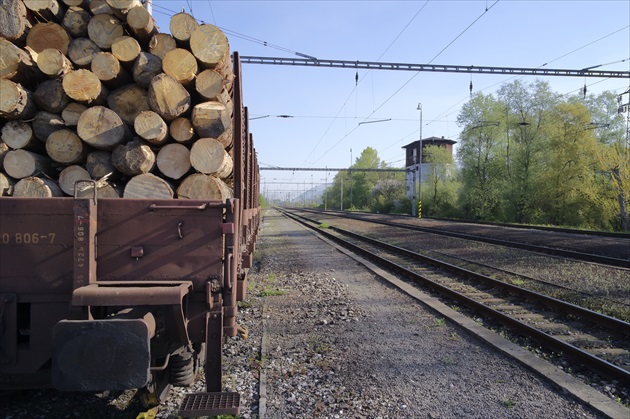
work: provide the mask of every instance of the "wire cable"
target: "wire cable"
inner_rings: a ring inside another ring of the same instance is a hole
[[[487,13],[501,0],[497,0],[483,11],[479,17],[478,17],[469,25],[452,41],[429,61],[427,64],[430,64],[442,54],[449,47],[467,31]],[[386,104],[404,88],[416,77],[421,73],[417,72],[406,82],[389,97],[370,114],[370,117]],[[359,127],[355,127],[351,132],[347,134],[338,141],[321,156],[313,163],[315,163],[320,160],[331,151],[357,129]]]

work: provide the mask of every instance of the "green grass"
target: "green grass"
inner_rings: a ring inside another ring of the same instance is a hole
[[[434,325],[437,327],[441,327],[445,325],[445,319],[443,318],[439,318],[434,320]]]
[[[270,288],[266,288],[259,292],[259,296],[261,297],[274,296],[278,296],[285,295],[286,291],[275,289]]]

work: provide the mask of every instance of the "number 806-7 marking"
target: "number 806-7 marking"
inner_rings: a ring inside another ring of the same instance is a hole
[[[4,233],[0,234],[0,243],[4,245],[13,244],[21,245],[38,244],[54,244],[56,234],[51,232],[46,234],[34,233]]]

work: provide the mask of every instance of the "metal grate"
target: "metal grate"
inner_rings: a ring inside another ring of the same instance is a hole
[[[183,400],[178,414],[182,417],[212,416],[223,415],[235,415],[239,413],[240,403],[240,394],[235,392],[212,392],[208,393],[195,393],[187,394]]]

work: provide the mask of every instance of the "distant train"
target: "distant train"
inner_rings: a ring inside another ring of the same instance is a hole
[[[252,263],[260,217],[259,198],[259,167],[247,121],[247,109],[243,107],[240,61],[237,52],[232,57],[234,80],[229,92],[233,109],[231,121],[233,136],[230,154],[233,159],[233,197],[222,201],[198,199],[98,199],[94,182],[80,180],[75,187],[88,190],[73,197],[34,198],[0,197],[0,389],[16,389],[53,386],[62,391],[93,391],[144,388],[154,403],[163,400],[172,385],[190,385],[194,380],[199,367],[204,366],[207,392],[189,396],[193,402],[207,407],[206,414],[238,412],[238,393],[222,393],[222,346],[224,337],[237,335],[237,302],[245,298],[247,273]]]

